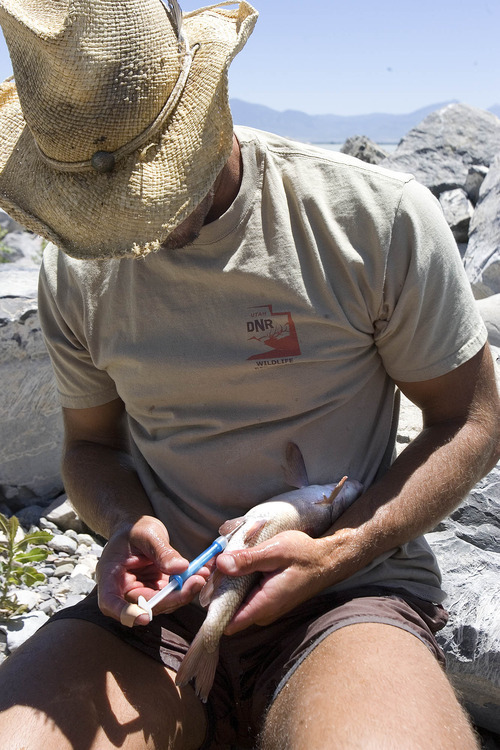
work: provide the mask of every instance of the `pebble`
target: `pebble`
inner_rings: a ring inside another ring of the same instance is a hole
[[[33,588],[34,589],[19,589],[16,593],[16,597],[19,604],[26,606],[28,611],[33,610],[39,603],[41,599],[41,595],[37,590]]]
[[[92,556],[92,557],[89,556],[82,559],[75,566],[71,574],[72,577],[75,577],[80,574],[87,576],[94,576],[97,564],[97,558]]]
[[[80,601],[95,587],[95,570],[103,549],[102,539],[94,536],[86,530],[82,530],[73,517],[68,520],[63,514],[49,519],[42,515],[35,524],[32,516],[23,517],[20,513],[20,526],[17,533],[17,540],[21,540],[29,529],[30,533],[42,530],[51,532],[54,536],[47,545],[50,551],[46,559],[32,564],[46,579],[32,588],[22,584],[9,592],[16,595],[18,603],[26,606],[27,610],[22,614],[0,622],[0,663],[30,636],[56,612]],[[6,509],[5,516],[11,515]]]
[[[61,553],[73,554],[76,553],[78,545],[76,539],[70,536],[69,535],[71,530],[64,534],[55,534],[49,543],[48,546],[58,552]]]
[[[60,579],[66,576],[70,576],[74,569],[73,563],[62,562],[61,564],[57,565],[53,575],[58,579]]]
[[[89,547],[90,547],[94,544],[94,540],[92,536],[90,534],[82,533],[77,535],[77,539],[80,545],[85,545]]]

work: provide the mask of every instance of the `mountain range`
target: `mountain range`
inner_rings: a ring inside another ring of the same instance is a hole
[[[450,101],[430,105],[407,114],[389,114],[379,113],[345,116],[331,114],[311,115],[295,110],[278,111],[262,105],[249,103],[238,99],[230,99],[234,122],[240,125],[245,125],[311,143],[342,143],[348,138],[355,135],[363,135],[380,144],[397,143],[410,130],[431,113],[447,105],[456,102]],[[489,111],[500,117],[500,104],[490,107]]]

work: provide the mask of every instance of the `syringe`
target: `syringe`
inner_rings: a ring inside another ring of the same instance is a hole
[[[137,605],[148,614],[151,622],[153,615],[152,608],[169,595],[174,590],[181,589],[185,580],[197,572],[210,560],[225,549],[228,543],[230,537],[234,532],[229,535],[221,535],[207,548],[191,562],[186,570],[180,574],[171,575],[168,584],[157,592],[147,601],[142,595],[138,599]]]

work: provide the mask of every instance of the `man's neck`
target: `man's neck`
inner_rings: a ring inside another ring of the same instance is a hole
[[[233,144],[232,151],[227,162],[219,174],[215,183],[215,191],[213,203],[211,208],[207,215],[204,223],[207,224],[219,218],[228,209],[235,199],[238,193],[241,183],[243,170],[241,152],[236,136],[233,135]]]

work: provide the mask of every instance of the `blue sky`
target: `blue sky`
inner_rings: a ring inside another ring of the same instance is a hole
[[[456,100],[485,109],[500,102],[500,0],[344,0],[340,3],[335,0],[254,0],[260,17],[253,35],[233,63],[230,76],[231,96],[280,110],[297,109],[311,114],[330,113],[345,115],[377,112],[406,113],[434,103]],[[0,47],[0,80],[12,73],[3,38]],[[185,11],[200,7],[204,1],[180,0]]]

